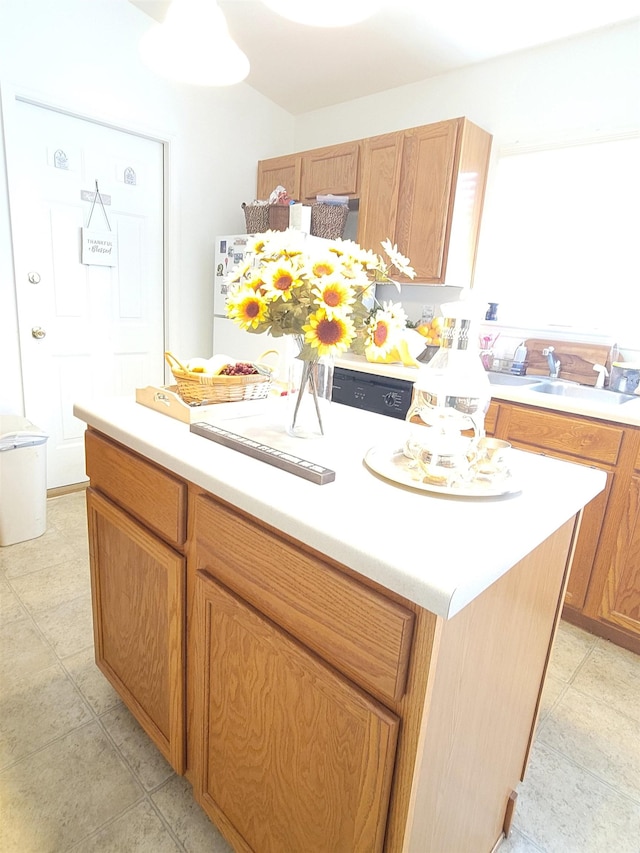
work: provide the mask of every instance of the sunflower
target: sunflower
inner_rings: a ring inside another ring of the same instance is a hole
[[[305,334],[305,341],[318,351],[318,356],[331,355],[347,351],[356,333],[352,322],[349,317],[338,315],[329,317],[324,309],[320,308],[317,312],[309,317],[309,323],[302,327]]]
[[[247,330],[258,327],[265,319],[267,306],[265,301],[251,286],[243,287],[229,293],[227,300],[227,315],[238,323],[243,329]]]
[[[264,284],[265,295],[270,299],[280,298],[284,301],[290,300],[295,289],[302,286],[302,281],[300,277],[300,270],[289,260],[285,259],[281,259],[267,264],[261,274]]]
[[[368,322],[366,329],[366,346],[373,348],[376,354],[381,357],[386,355],[394,346],[397,338],[398,328],[398,321],[390,311],[379,309]]]
[[[341,279],[328,277],[313,288],[314,303],[324,309],[329,319],[338,314],[344,315],[344,313],[350,310],[350,306],[355,302],[355,294],[352,288]]]
[[[368,346],[378,355],[391,353],[406,324],[406,316],[400,304],[384,303],[373,315],[369,308],[375,300],[375,282],[400,285],[390,277],[389,270],[395,265],[403,275],[414,277],[408,261],[388,239],[382,244],[388,259],[362,248],[352,240],[314,241],[300,231],[289,229],[248,236],[248,256],[228,277],[227,315],[245,330],[258,334],[270,333],[275,337],[294,335],[301,339],[301,359],[310,362],[325,354],[335,355],[351,349],[357,354],[365,354]]]
[[[322,278],[334,276],[339,268],[340,264],[337,258],[333,257],[331,251],[325,254],[316,256],[309,261],[308,266],[308,272],[311,278]]]
[[[237,264],[232,270],[227,279],[229,283],[237,283],[250,277],[252,269],[252,260],[247,258]]]

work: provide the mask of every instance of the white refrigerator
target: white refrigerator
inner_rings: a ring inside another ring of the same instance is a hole
[[[248,257],[250,242],[255,235],[249,234],[219,236],[215,242],[213,316],[213,344],[212,355],[223,354],[240,361],[256,361],[265,351],[274,349],[281,355],[284,350],[284,338],[275,339],[267,334],[253,334],[242,329],[233,321],[226,317],[226,299],[228,288],[227,277],[236,264]],[[269,356],[268,363],[273,366],[278,359],[274,356]]]

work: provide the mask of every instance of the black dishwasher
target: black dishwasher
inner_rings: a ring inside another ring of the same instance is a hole
[[[332,400],[336,402],[375,413],[391,416],[401,419],[405,418],[411,402],[413,383],[409,381],[395,378],[360,372],[336,366],[334,370]]]

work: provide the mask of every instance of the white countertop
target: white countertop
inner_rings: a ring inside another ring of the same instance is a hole
[[[509,386],[491,385],[492,399],[521,403],[539,408],[591,417],[627,426],[640,426],[640,396],[635,400],[619,405],[608,402],[608,390],[603,390],[598,400],[582,400],[538,393],[525,386]],[[347,354],[335,360],[336,365],[365,373],[402,379],[412,382],[417,381],[419,368],[403,366],[402,364],[382,364],[370,363],[362,356]],[[535,380],[544,381],[546,377],[536,375]]]
[[[337,471],[335,481],[320,486],[190,432],[189,426],[135,402],[134,398],[112,398],[76,403],[73,413],[86,423],[217,496],[444,618],[450,618],[563,524],[605,487],[605,474],[592,468],[513,450],[511,469],[521,493],[479,498],[440,495],[395,484],[369,471],[362,459],[372,445],[392,451],[404,443],[405,422],[333,403],[327,437],[315,440],[290,438],[284,430],[284,403],[279,399],[232,404],[220,404],[210,422]]]

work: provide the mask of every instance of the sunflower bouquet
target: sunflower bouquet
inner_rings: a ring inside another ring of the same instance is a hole
[[[269,231],[254,237],[246,257],[230,272],[226,310],[227,316],[248,332],[260,334],[268,332],[274,337],[296,335],[302,361],[313,362],[326,355],[336,355],[348,351],[360,354],[367,352],[383,357],[394,347],[406,326],[406,314],[399,303],[386,302],[381,305],[375,301],[375,283],[395,283],[390,276],[391,266],[411,279],[416,276],[407,259],[387,240],[382,243],[387,260],[349,240],[315,240],[296,230],[289,229],[284,231]]]

